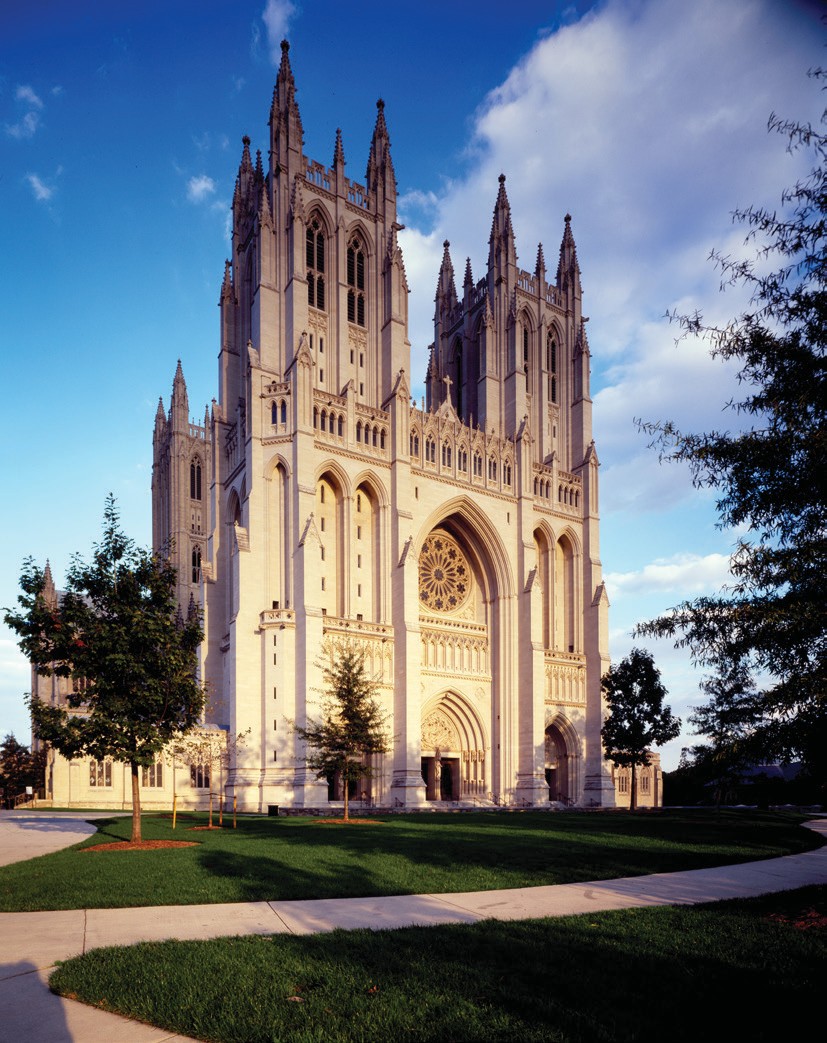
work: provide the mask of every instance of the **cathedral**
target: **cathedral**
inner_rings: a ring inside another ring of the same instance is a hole
[[[191,419],[185,379],[179,362],[168,410],[159,402],[153,437],[153,545],[174,555],[182,606],[193,596],[203,605],[205,635],[199,668],[210,693],[210,720],[242,740],[231,743],[225,793],[242,810],[327,807],[342,799],[341,780],[316,778],[295,729],[323,716],[325,660],[346,644],[363,651],[391,743],[353,796],[382,808],[417,808],[448,800],[472,806],[615,806],[615,779],[601,749],[601,676],[608,667],[607,611],[599,551],[598,459],[592,436],[589,351],[577,254],[569,215],[565,217],[556,268],[552,274],[539,245],[533,272],[519,268],[504,175],[492,189],[494,203],[486,270],[476,279],[467,261],[459,285],[447,241],[436,281],[433,341],[420,405],[411,400],[408,283],[398,238],[397,187],[383,102],[379,100],[363,184],[347,176],[343,139],[337,131],[331,166],[306,157],[295,81],[285,41],[270,112],[267,169],[245,136],[232,205],[232,254],[221,281],[218,393],[200,423]]]

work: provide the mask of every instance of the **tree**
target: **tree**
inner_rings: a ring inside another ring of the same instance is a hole
[[[44,758],[41,752],[32,753],[29,749],[18,741],[13,733],[7,733],[0,746],[0,789],[4,794],[6,801],[10,801],[17,795],[24,792],[30,786],[35,789],[43,782]]]
[[[700,686],[709,701],[694,710],[688,718],[696,733],[707,739],[709,743],[692,746],[682,752],[682,766],[694,765],[698,770],[697,774],[714,786],[716,804],[720,804],[730,798],[743,778],[744,771],[760,757],[759,749],[754,745],[754,733],[762,718],[761,696],[752,677],[743,663],[736,663],[728,666],[721,666],[718,672],[703,679]]]
[[[196,650],[203,636],[199,611],[192,600],[185,620],[175,602],[176,571],[167,559],[138,548],[122,533],[113,496],[106,501],[102,541],[94,546],[90,562],[74,556],[67,576],[67,590],[56,602],[44,596],[44,573],[29,558],[24,564],[17,610],[5,610],[5,621],[18,634],[19,644],[39,674],[71,677],[79,682],[65,705],[50,705],[30,695],[28,701],[36,734],[68,758],[86,755],[99,760],[110,758],[130,765],[132,786],[132,843],[141,842],[139,768],[150,766],[169,741],[197,725],[204,705],[204,692],[196,677]]]
[[[673,317],[685,333],[706,337],[713,358],[737,361],[744,398],[728,403],[746,429],[684,434],[670,422],[644,424],[663,460],[687,462],[695,487],[716,489],[720,527],[743,531],[730,561],[734,583],[715,596],[683,602],[666,615],[637,627],[636,635],[674,637],[676,646],[688,648],[696,665],[719,667],[742,662],[771,678],[761,698],[761,722],[754,735],[766,759],[803,759],[812,776],[827,779],[827,635],[823,596],[827,557],[827,382],[824,363],[827,338],[827,137],[819,129],[772,115],[768,127],[787,138],[789,151],[811,151],[816,162],[810,174],[782,194],[781,212],[753,206],[732,215],[747,228],[746,242],[755,250],[751,261],[714,254],[724,286],[734,284],[750,290],[750,308],[723,326],[707,325],[700,314]],[[825,69],[811,74],[819,81],[827,76]],[[820,123],[827,126],[827,110]]]
[[[630,810],[637,810],[637,789],[636,768],[647,764],[651,747],[661,745],[677,737],[682,723],[663,702],[667,694],[650,652],[634,647],[629,655],[616,665],[611,667],[603,677],[601,683],[609,708],[609,714],[601,731],[605,758],[621,766],[630,768],[631,780]]]
[[[389,739],[385,730],[387,719],[373,697],[375,686],[366,673],[364,652],[345,644],[331,650],[328,663],[324,670],[326,689],[322,722],[308,721],[308,727],[296,727],[297,733],[313,751],[306,756],[306,763],[321,778],[331,778],[336,772],[340,773],[344,791],[344,819],[349,821],[349,782],[374,776],[374,768],[368,762],[370,757],[386,753],[389,748]]]

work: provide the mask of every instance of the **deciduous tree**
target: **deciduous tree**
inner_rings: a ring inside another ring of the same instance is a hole
[[[667,694],[650,652],[634,647],[628,656],[609,669],[602,679],[602,688],[608,704],[609,713],[601,732],[605,758],[630,769],[631,779],[630,809],[634,811],[637,806],[637,768],[647,764],[651,747],[661,745],[677,737],[682,723],[663,702]]]
[[[723,326],[708,325],[700,314],[674,317],[686,333],[704,336],[715,359],[737,361],[743,397],[730,403],[740,429],[685,434],[670,422],[644,424],[664,460],[687,462],[695,487],[715,489],[721,527],[743,531],[730,562],[734,583],[715,596],[688,601],[636,630],[639,635],[674,637],[677,646],[688,648],[696,664],[715,668],[741,662],[771,678],[761,698],[762,720],[755,733],[765,758],[802,759],[813,776],[827,780],[827,617],[824,610],[824,578],[827,571],[827,376],[825,361],[827,332],[827,137],[820,128],[771,116],[768,127],[786,137],[790,151],[809,150],[815,163],[810,174],[782,194],[780,210],[754,206],[734,212],[735,221],[744,225],[755,255],[749,260],[713,254],[724,284],[737,284],[751,291],[750,308]],[[825,78],[825,70],[815,70],[816,82]]]
[[[18,610],[5,610],[6,623],[18,634],[20,646],[40,674],[70,677],[84,681],[67,698],[67,705],[51,705],[30,696],[28,700],[36,734],[66,757],[87,756],[126,762],[131,768],[133,818],[132,842],[141,842],[139,768],[150,765],[168,742],[197,725],[204,703],[204,692],[196,677],[196,650],[203,636],[199,612],[193,602],[185,619],[175,602],[175,570],[168,560],[138,547],[122,532],[113,496],[106,500],[102,540],[94,546],[90,562],[75,556],[68,572],[66,592],[54,603],[44,597],[44,574],[30,558],[24,564]]]
[[[321,778],[330,778],[338,771],[342,780],[344,795],[344,819],[349,820],[349,782],[372,776],[374,771],[369,758],[388,752],[390,739],[386,731],[387,719],[374,698],[375,686],[367,674],[364,653],[351,645],[331,647],[324,675],[326,687],[323,707],[324,715],[321,721],[308,721],[307,727],[297,727],[296,731],[311,750],[306,757],[306,763]]]
[[[4,738],[0,747],[0,787],[7,801],[24,792],[27,787],[38,788],[43,782],[44,758],[41,752],[32,752],[17,740],[13,733],[9,733]]]

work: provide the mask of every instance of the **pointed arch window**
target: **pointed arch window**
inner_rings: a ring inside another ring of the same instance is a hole
[[[202,500],[202,471],[200,461],[192,460],[190,468],[190,495],[191,499],[198,500]]]
[[[319,218],[313,218],[308,226],[306,234],[306,259],[308,294],[308,305],[325,311],[325,246],[324,233]]]
[[[347,275],[348,295],[347,299],[348,321],[364,328],[365,324],[365,254],[363,245],[359,236],[354,236],[350,241],[347,250]]]
[[[201,578],[201,573],[202,557],[200,548],[197,546],[193,548],[191,557],[192,575],[192,583],[199,583]]]
[[[549,332],[547,339],[547,367],[550,377],[549,383],[550,387],[549,393],[551,403],[557,403],[557,356],[558,352],[556,340],[553,333]]]

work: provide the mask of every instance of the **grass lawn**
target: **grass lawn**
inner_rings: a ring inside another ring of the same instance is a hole
[[[179,849],[89,853],[90,845],[129,839],[130,818],[109,819],[99,824],[99,833],[74,848],[0,868],[0,911],[163,905],[453,892],[585,881],[742,862],[811,849],[821,844],[817,834],[799,827],[803,817],[787,813],[679,811],[652,814],[544,813],[391,816],[365,825],[325,825],[313,819],[259,817],[239,819],[238,828],[210,831],[190,831],[188,827],[205,824],[206,815],[181,815],[175,832],[168,817],[147,814],[143,819],[144,839],[195,840],[198,846]]]
[[[401,1041],[598,1041],[797,1040],[813,1034],[827,974],[827,887],[696,907],[643,909],[565,918],[372,932],[365,930],[301,937],[279,936],[164,943],[95,951],[63,964],[51,977],[52,990],[201,1040],[229,1041]]]

